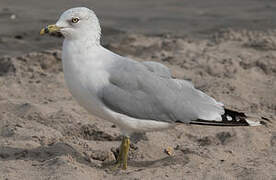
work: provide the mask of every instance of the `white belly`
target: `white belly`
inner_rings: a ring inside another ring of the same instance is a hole
[[[106,112],[111,115],[116,122],[116,123],[120,128],[123,134],[126,135],[130,135],[134,132],[143,132],[158,131],[170,128],[175,126],[176,124],[158,121],[145,119],[138,119],[122,114],[115,112],[109,109],[106,109]]]
[[[104,86],[104,84],[107,80],[107,75],[103,73],[99,72],[85,72],[88,70],[84,69],[80,71],[69,63],[65,62],[63,62],[64,77],[68,88],[72,95],[81,106],[85,108],[88,112],[99,117],[103,118],[107,118],[103,108],[103,104],[102,103],[98,97],[98,93],[100,89]],[[96,79],[96,82],[92,82],[95,81]],[[103,78],[101,79],[98,78]]]

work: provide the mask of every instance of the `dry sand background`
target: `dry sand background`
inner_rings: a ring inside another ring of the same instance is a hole
[[[57,2],[28,0],[16,1],[0,1],[0,130],[0,180],[75,179],[216,179],[276,180],[276,31],[273,30],[276,24],[276,2],[267,0],[251,0],[222,2],[218,0],[177,1],[161,0],[157,5],[152,1],[135,1],[117,0],[112,3],[106,0],[99,2],[88,1],[74,2],[62,0]],[[206,127],[182,125],[167,131],[133,135],[128,170],[113,172],[108,169],[109,165],[115,158],[120,141],[119,130],[112,124],[90,115],[73,100],[64,83],[59,50],[54,49],[60,46],[61,39],[37,36],[41,26],[55,21],[62,10],[80,3],[95,7],[104,25],[104,37],[103,42],[106,47],[122,55],[139,60],[151,60],[160,62],[171,68],[175,77],[191,80],[195,86],[223,102],[227,107],[268,118],[261,127]],[[169,146],[174,148],[173,156],[168,156],[163,150]]]

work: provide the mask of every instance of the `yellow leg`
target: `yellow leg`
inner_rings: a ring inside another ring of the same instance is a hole
[[[115,165],[112,169],[115,170],[119,167],[123,165],[122,169],[124,169],[124,171],[127,167],[127,162],[129,149],[130,143],[129,137],[124,136],[121,144],[120,147],[119,153],[116,164]]]
[[[122,169],[125,169],[123,170],[127,169],[127,165],[128,155],[130,145],[130,141],[129,137],[124,137],[123,152],[122,157],[123,165]]]

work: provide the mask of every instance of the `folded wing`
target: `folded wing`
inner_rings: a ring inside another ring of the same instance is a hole
[[[165,78],[149,70],[141,63],[130,60],[123,60],[119,60],[109,69],[110,79],[109,78],[110,83],[103,88],[102,99],[104,103],[109,109],[122,114],[139,119],[144,119],[168,122],[181,122],[188,123],[194,120],[199,119],[221,121],[221,115],[224,114],[224,110],[223,105],[204,93],[194,88],[192,84],[183,80],[178,80],[166,77]]]

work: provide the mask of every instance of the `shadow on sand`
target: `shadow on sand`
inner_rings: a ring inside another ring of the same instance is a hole
[[[63,142],[59,142],[49,146],[42,146],[37,148],[31,149],[17,148],[4,146],[0,147],[0,161],[21,160],[29,160],[34,161],[34,166],[40,164],[42,165],[46,163],[51,160],[57,159],[59,157],[65,155],[69,155],[79,163],[83,164],[90,167],[103,169],[110,168],[115,162],[111,162],[103,163],[101,168],[93,162],[89,162],[85,156],[81,153],[76,150],[71,146]],[[185,165],[189,162],[189,158],[185,156],[169,156],[164,158],[156,160],[148,161],[139,161],[129,160],[128,164],[129,167],[142,168],[152,168],[172,165],[179,164]]]
[[[50,160],[54,159],[63,155],[68,155],[75,159],[78,162],[87,165],[91,167],[95,167],[96,165],[90,162],[88,162],[82,154],[76,150],[71,146],[65,143],[59,142],[49,146],[43,146],[36,148],[32,149],[8,147],[0,147],[0,161],[19,160],[17,159],[23,160],[27,160],[36,161],[33,163],[40,163],[42,164]]]

